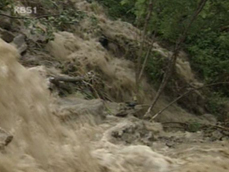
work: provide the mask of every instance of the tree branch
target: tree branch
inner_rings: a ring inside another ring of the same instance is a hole
[[[0,16],[9,17],[7,18],[16,19],[37,19],[51,17],[60,16],[61,14],[46,15],[37,16],[33,17],[25,17],[13,16],[5,14],[0,13]]]
[[[141,70],[139,74],[138,81],[141,81],[142,76],[145,68],[146,66],[146,64],[151,53],[151,46],[148,50],[143,63]]]
[[[210,84],[195,88],[193,88],[187,91],[183,94],[178,97],[171,102],[165,107],[154,115],[151,119],[151,121],[153,120],[164,111],[169,107],[180,99],[187,95],[188,94],[196,90],[199,90],[204,88],[213,86],[218,85],[225,84],[229,84],[229,82],[217,82],[219,83],[214,83]]]
[[[144,117],[146,117],[150,116],[150,113],[161,95],[169,80],[171,75],[172,75],[173,70],[176,63],[177,57],[180,50],[182,44],[185,40],[187,36],[188,31],[190,28],[192,24],[195,20],[199,14],[201,12],[207,1],[208,0],[201,0],[201,1],[198,6],[198,7],[193,16],[191,20],[187,26],[184,30],[183,33],[180,38],[178,38],[175,48],[174,48],[172,56],[169,58],[171,59],[164,76],[160,86],[157,92],[156,96],[155,96],[151,106],[149,108],[145,114]]]
[[[141,68],[141,58],[143,51],[145,40],[148,24],[152,14],[153,6],[153,0],[150,0],[148,10],[148,12],[145,19],[143,32],[141,37],[141,41],[140,48],[137,61],[136,74],[136,81],[137,87],[139,82],[140,77],[139,74],[140,76]]]

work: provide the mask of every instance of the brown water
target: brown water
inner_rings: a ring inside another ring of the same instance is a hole
[[[90,153],[89,143],[84,143],[85,138],[75,131],[64,128],[54,116],[50,112],[49,106],[50,100],[49,93],[45,87],[45,81],[40,78],[37,74],[30,72],[17,62],[18,54],[14,48],[0,40],[0,52],[1,56],[0,61],[0,119],[0,126],[14,136],[12,143],[6,148],[6,153],[0,155],[0,172],[55,172],[96,171],[100,171],[99,167],[94,159],[91,158]]]
[[[90,125],[84,122],[72,123],[68,126],[61,123],[52,113],[55,109],[50,105],[53,101],[49,92],[46,88],[46,81],[36,73],[28,70],[17,62],[18,55],[16,50],[10,45],[0,40],[0,119],[0,127],[14,136],[13,140],[0,155],[0,172],[95,172],[99,171],[106,172],[166,172],[176,171],[187,172],[227,172],[229,169],[229,158],[228,143],[224,142],[210,143],[185,143],[179,147],[172,149],[166,147],[150,147],[136,144],[134,145],[128,145],[112,141],[112,132],[117,131],[123,133],[124,128],[132,126],[131,122],[127,118],[123,123],[123,119],[108,118],[104,124],[96,125]],[[152,128],[147,130],[154,130],[153,125]],[[118,62],[114,64],[120,65]]]

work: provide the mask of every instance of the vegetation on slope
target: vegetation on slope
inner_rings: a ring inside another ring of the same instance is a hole
[[[183,49],[188,53],[190,61],[194,70],[198,75],[206,84],[220,82],[229,82],[229,55],[228,51],[229,43],[229,23],[228,16],[229,2],[226,0],[218,1],[212,0],[208,0],[203,10],[192,26],[189,30],[188,36],[183,45]],[[151,0],[96,0],[106,7],[109,15],[115,19],[120,18],[133,23],[143,29],[148,11],[149,2],[153,3],[152,15],[147,26],[147,36],[152,37],[155,35],[158,42],[165,43],[168,49],[175,44],[184,28],[190,21],[199,1],[173,0]],[[48,38],[53,39],[53,32],[57,30],[69,30],[71,29],[70,25],[77,24],[80,19],[85,15],[80,12],[70,8],[67,1],[53,0],[45,0],[33,1],[22,0],[21,3],[28,6],[35,6],[39,5],[39,10],[37,16],[44,14],[50,15],[50,11],[58,13],[58,16],[51,16],[40,19],[39,22],[47,27]],[[224,98],[229,98],[229,92],[226,85],[223,84],[212,87],[205,92],[208,94],[208,102],[207,109],[214,114],[222,113],[224,102]],[[146,71],[153,82],[160,83],[161,81],[167,64],[160,56],[157,52],[151,52],[146,67]],[[18,1],[7,0],[0,1],[0,10],[13,10],[13,4]],[[26,27],[34,27],[37,25],[37,21],[31,20],[24,20]],[[34,32],[43,32],[42,29],[37,28]],[[173,79],[170,84],[174,86]],[[147,54],[145,48],[143,54]],[[214,94],[210,94],[213,90]],[[176,81],[178,78],[174,77]]]
[[[229,10],[229,2],[226,0],[218,1],[212,0],[208,0],[203,10],[198,17],[189,30],[188,36],[183,45],[183,49],[188,53],[192,67],[201,80],[203,80],[205,84],[220,82],[229,82],[229,18],[228,14]],[[143,27],[145,23],[145,19],[147,15],[150,2],[153,4],[152,14],[148,24],[147,31],[148,36],[156,35],[157,40],[162,43],[166,43],[168,48],[175,44],[180,35],[191,19],[196,8],[197,8],[199,1],[173,0],[159,0],[161,1],[153,0],[122,0],[119,5],[111,6],[117,9],[123,8],[123,4],[127,7],[131,7],[126,11],[131,11],[135,16],[135,22],[138,26]],[[228,85],[222,84],[210,88],[209,92],[215,91],[214,93],[209,95],[210,97],[208,101],[208,110],[216,114],[222,109],[224,99],[229,97]],[[162,80],[164,63],[161,62],[161,58],[157,58],[158,54],[153,52],[147,63],[146,70],[154,81],[160,82]],[[110,4],[107,0],[105,5]],[[118,12],[118,10],[113,9],[113,10]]]

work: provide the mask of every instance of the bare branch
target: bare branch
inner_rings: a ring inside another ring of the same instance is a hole
[[[155,31],[152,39],[151,44],[150,46],[149,44],[150,48],[149,46],[148,51],[143,63],[143,65],[142,65],[140,73],[139,72],[138,82],[141,82],[142,76],[146,66],[147,62],[152,50],[152,49],[151,45],[152,47],[155,41],[156,36],[156,32]],[[144,41],[146,43],[147,43],[145,39]]]
[[[136,71],[136,83],[138,87],[139,79],[141,77],[139,77],[141,70],[141,57],[143,52],[145,40],[148,24],[152,14],[153,6],[153,0],[150,0],[148,10],[148,12],[146,16],[145,21],[143,32],[141,38],[140,50],[139,50],[137,62]]]
[[[60,16],[61,14],[46,15],[37,16],[33,17],[23,17],[19,16],[21,17],[17,16],[13,16],[5,14],[0,13],[0,16],[9,17],[7,18],[16,19],[38,19],[51,17]]]
[[[178,97],[171,102],[165,107],[154,115],[151,119],[151,121],[153,120],[164,111],[169,107],[180,99],[187,95],[188,94],[196,90],[198,90],[208,87],[219,85],[225,84],[229,84],[229,82],[217,82],[219,83],[214,83],[210,84],[195,88],[190,89],[183,94]]]
[[[161,95],[169,80],[171,75],[172,75],[173,70],[176,63],[177,57],[181,47],[187,36],[188,31],[190,28],[192,24],[195,20],[199,14],[201,12],[207,1],[208,0],[201,0],[197,9],[193,15],[192,19],[191,20],[187,26],[184,30],[183,33],[180,38],[178,38],[175,48],[174,48],[172,56],[169,58],[171,59],[164,76],[160,86],[157,92],[156,96],[155,96],[151,106],[149,108],[144,116],[144,117],[148,117],[153,108]]]

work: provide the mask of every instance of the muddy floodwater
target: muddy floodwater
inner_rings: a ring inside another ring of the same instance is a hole
[[[115,110],[116,104],[111,105],[99,99],[93,100],[76,99],[71,97],[63,99],[51,94],[47,87],[47,81],[35,70],[31,70],[24,67],[18,62],[19,55],[16,49],[2,40],[0,41],[0,126],[4,132],[1,133],[0,172],[100,172],[229,172],[229,147],[227,139],[211,139],[212,135],[206,137],[206,133],[200,132],[193,133],[185,131],[166,131],[160,123],[143,121],[133,116],[121,118],[107,113],[106,108],[110,108],[110,111]],[[123,69],[126,64],[113,61],[117,68]],[[115,74],[125,76],[126,70]],[[72,114],[76,117],[68,118],[63,118]],[[13,136],[10,141],[6,145],[7,139],[11,136]],[[102,65],[104,70],[108,70],[107,66]],[[115,73],[110,73],[111,77]],[[127,79],[130,75],[126,75]],[[177,113],[174,109],[173,113]]]

